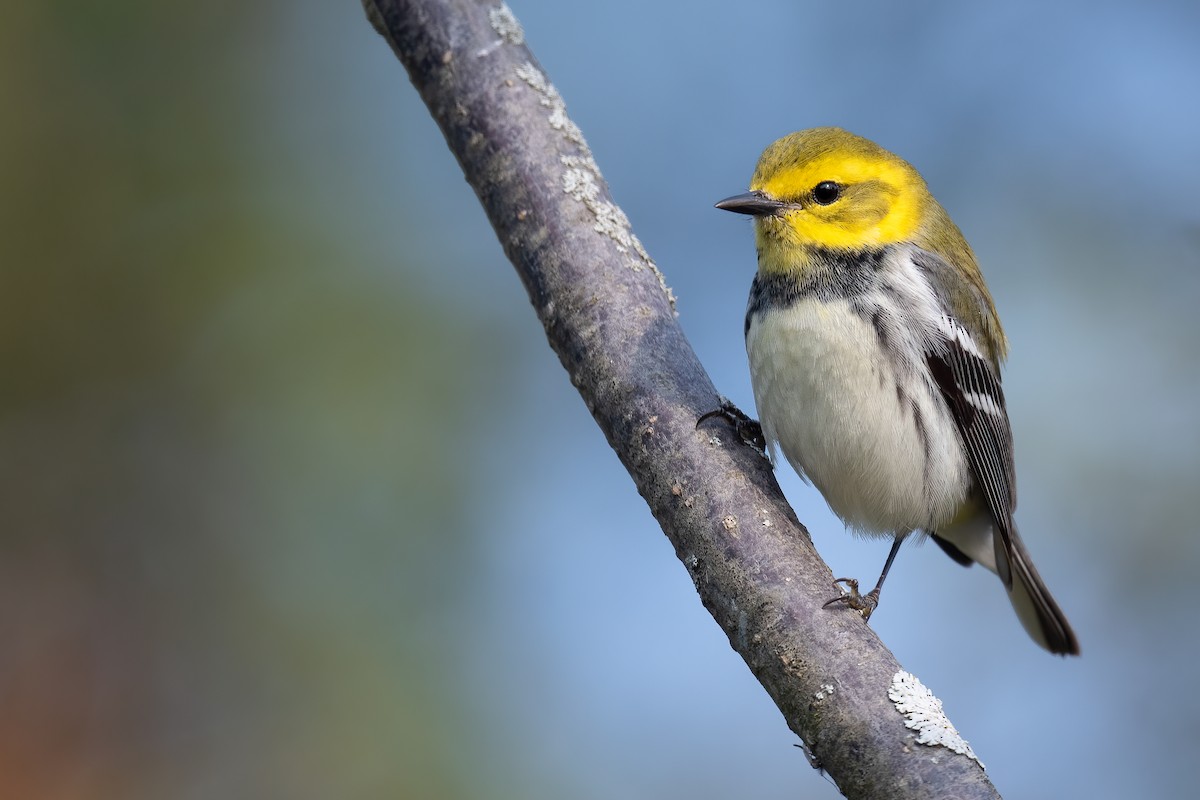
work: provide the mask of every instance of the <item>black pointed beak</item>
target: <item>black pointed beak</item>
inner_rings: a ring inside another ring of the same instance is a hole
[[[775,215],[789,204],[769,197],[761,191],[753,191],[726,198],[715,204],[716,208],[742,214],[759,217]]]

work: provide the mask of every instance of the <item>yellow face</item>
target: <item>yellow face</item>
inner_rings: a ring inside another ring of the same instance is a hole
[[[789,135],[771,145],[762,155],[750,188],[788,205],[775,214],[756,218],[760,245],[816,246],[839,249],[858,249],[910,240],[919,227],[931,199],[922,177],[906,162],[865,139],[836,128],[818,128]]]

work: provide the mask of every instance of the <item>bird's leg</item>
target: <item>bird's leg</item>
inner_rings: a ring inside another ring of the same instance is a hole
[[[755,448],[762,455],[766,458],[766,441],[760,423],[752,419],[727,399],[723,398],[721,404],[717,409],[707,412],[699,417],[696,424],[697,429],[706,421],[712,418],[721,417],[732,425],[742,442]]]
[[[880,576],[874,588],[865,596],[859,593],[857,580],[850,578],[839,578],[834,581],[835,588],[842,592],[841,584],[845,584],[846,590],[839,596],[825,603],[823,607],[828,607],[837,603],[842,603],[861,613],[864,620],[868,620],[878,604],[882,587],[899,550],[908,534],[902,534],[895,537]]]

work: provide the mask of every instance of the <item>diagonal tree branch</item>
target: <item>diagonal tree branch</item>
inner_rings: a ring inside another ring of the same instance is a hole
[[[722,401],[677,324],[669,290],[610,196],[580,131],[567,117],[563,102],[523,42],[522,30],[506,6],[469,0],[363,0],[369,18],[402,61],[484,207],[506,253],[524,284],[553,349],[692,577],[702,601],[818,763],[850,798],[998,797],[976,760],[944,748],[921,745],[888,694],[901,667],[856,613],[822,610],[833,578],[780,492],[768,463],[721,424],[696,430],[696,419]]]

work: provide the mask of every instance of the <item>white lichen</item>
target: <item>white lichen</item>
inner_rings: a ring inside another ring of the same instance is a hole
[[[675,305],[675,299],[664,278],[631,228],[629,220],[622,210],[604,196],[601,190],[602,176],[580,128],[569,118],[564,101],[558,91],[532,63],[527,62],[515,68],[517,76],[539,94],[539,104],[548,109],[547,120],[550,126],[576,147],[580,154],[563,156],[559,159],[565,169],[562,175],[562,185],[564,192],[584,205],[594,219],[594,230],[611,239],[621,253],[634,253],[641,263],[632,265],[634,269],[640,269],[643,264],[654,272],[673,309]]]
[[[501,37],[475,52],[476,57],[483,58],[495,52],[506,43],[518,46],[524,42],[524,34],[523,29],[507,5],[503,4],[489,10],[489,20],[493,29]]]
[[[492,27],[501,38],[510,44],[521,45],[524,41],[524,32],[521,25],[505,2],[489,10],[489,20]]]
[[[586,206],[595,219],[594,230],[612,239],[620,252],[634,251],[646,264],[651,264],[648,254],[632,231],[628,218],[618,206],[602,197],[599,183],[600,173],[590,154],[586,156],[562,156],[560,160],[566,169],[563,175],[563,187],[565,192]],[[577,132],[578,128],[567,119],[570,128]],[[550,124],[555,125],[552,117]]]
[[[941,701],[912,674],[902,670],[894,674],[888,695],[897,709],[905,718],[906,727],[917,732],[916,741],[920,744],[931,746],[942,746],[975,760],[983,766],[968,744],[960,735],[944,713]]]
[[[830,697],[834,694],[835,688],[832,684],[822,684],[819,691],[814,694],[814,699],[818,701],[823,701],[826,697]]]
[[[548,120],[552,128],[558,131],[581,150],[585,159],[591,161],[592,170],[598,174],[591,152],[587,145],[582,132],[567,114],[565,103],[557,89],[547,81],[543,73],[529,61],[516,67],[516,74],[539,94],[539,104],[549,109]]]

